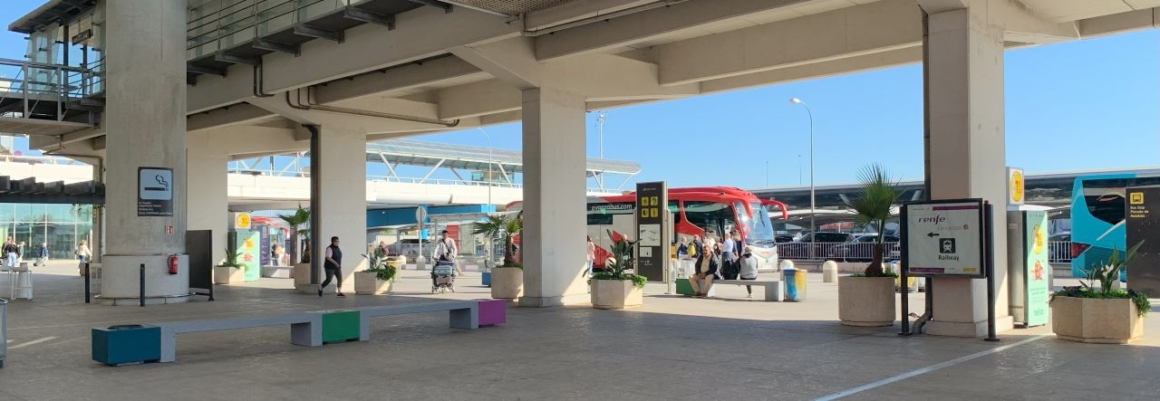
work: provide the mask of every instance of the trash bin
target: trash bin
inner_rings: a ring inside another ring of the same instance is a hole
[[[0,299],[0,368],[3,368],[7,353],[6,321],[6,315],[7,301],[3,299]]]
[[[799,302],[806,300],[806,293],[807,271],[803,269],[790,268],[782,269],[782,280],[785,286],[785,302]]]

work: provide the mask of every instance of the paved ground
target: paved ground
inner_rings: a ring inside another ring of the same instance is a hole
[[[656,400],[675,399],[800,400],[824,398],[852,390],[846,399],[1156,399],[1160,393],[1160,326],[1155,318],[1147,321],[1148,338],[1130,346],[1101,346],[1070,343],[1053,338],[1045,327],[1003,333],[1001,342],[923,336],[897,337],[897,328],[848,328],[837,324],[836,284],[823,284],[815,273],[809,285],[806,303],[770,303],[743,299],[743,287],[721,288],[718,299],[701,300],[666,296],[661,286],[647,288],[644,308],[627,311],[600,311],[582,307],[539,309],[509,308],[509,324],[472,331],[448,329],[446,314],[380,318],[373,322],[373,341],[306,348],[288,345],[286,328],[274,328],[180,335],[177,362],[109,368],[90,359],[89,327],[126,323],[142,323],[456,298],[473,299],[488,296],[475,272],[460,280],[458,294],[429,295],[422,272],[405,271],[394,296],[317,297],[290,292],[290,280],[267,279],[241,286],[218,286],[218,301],[141,308],[83,305],[79,278],[71,264],[38,269],[35,301],[17,300],[9,306],[9,359],[0,373],[0,400],[370,400]],[[911,296],[920,307],[922,295]]]

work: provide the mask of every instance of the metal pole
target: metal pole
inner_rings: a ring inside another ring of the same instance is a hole
[[[604,158],[603,147],[603,129],[606,118],[606,114],[600,111],[597,118],[599,130],[599,158],[602,159]]]
[[[90,267],[89,262],[85,261],[84,264],[84,287],[85,303],[87,304],[91,303],[91,288]]]
[[[994,259],[993,216],[993,210],[992,205],[988,202],[984,202],[984,211],[985,215],[984,226],[985,267],[987,290],[987,301],[988,333],[984,341],[995,342],[999,341],[996,335],[995,301]]]
[[[477,127],[478,130],[484,134],[486,139],[488,143],[489,159],[488,170],[488,175],[486,181],[488,188],[488,204],[493,206],[492,199],[492,184],[491,182],[494,162],[493,155],[493,149],[492,142],[488,133],[481,127]]]

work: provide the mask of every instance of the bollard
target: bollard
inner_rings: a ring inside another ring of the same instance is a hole
[[[6,319],[6,315],[7,301],[4,299],[0,299],[0,368],[3,368],[7,353]]]
[[[779,266],[779,270],[794,269],[795,267],[794,263],[792,260],[784,259],[780,261]]]
[[[822,266],[823,282],[828,283],[833,283],[837,281],[838,273],[838,266],[836,262],[831,260],[827,260]]]
[[[140,296],[139,300],[140,304],[140,308],[145,306],[145,265],[143,262],[140,266],[139,278],[140,280]]]
[[[85,303],[87,304],[91,303],[91,287],[90,266],[88,262],[84,262],[84,282],[85,290],[84,288]]]

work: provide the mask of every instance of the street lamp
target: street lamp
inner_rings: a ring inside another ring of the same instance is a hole
[[[604,124],[606,120],[606,115],[603,111],[597,114],[598,129],[599,135],[598,134],[599,142],[599,158],[602,159],[604,158],[603,147],[603,138]]]
[[[815,169],[814,144],[814,123],[811,109],[807,103],[798,98],[795,97],[788,99],[791,104],[804,106],[809,116],[810,128],[810,198],[810,229],[811,241],[809,249],[809,256],[810,260],[814,260],[815,255],[816,231],[815,221],[816,209],[815,179],[814,173]]]

